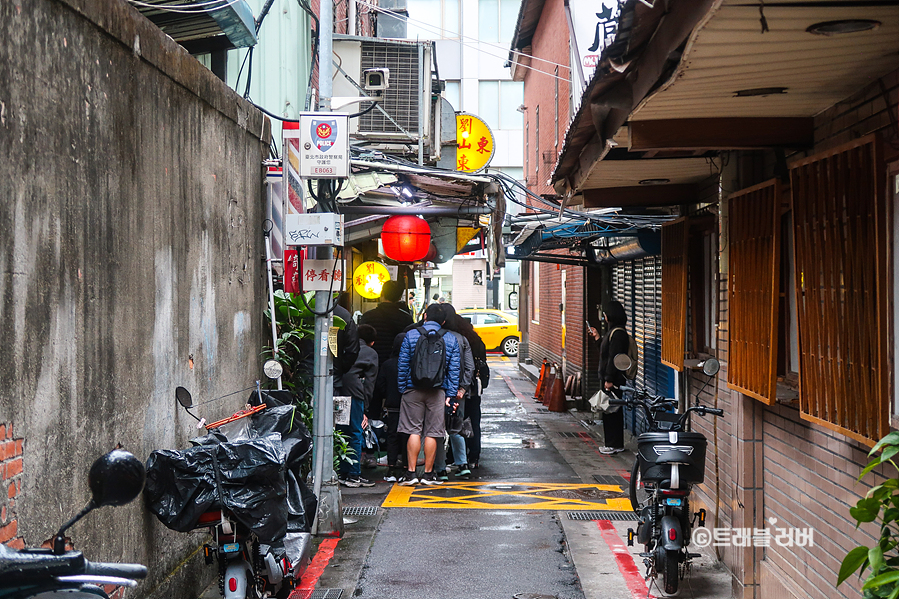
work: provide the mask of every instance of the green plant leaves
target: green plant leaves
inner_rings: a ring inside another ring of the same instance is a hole
[[[837,585],[838,586],[857,570],[867,564],[868,560],[869,550],[866,546],[859,546],[849,552],[843,560],[839,571]]]

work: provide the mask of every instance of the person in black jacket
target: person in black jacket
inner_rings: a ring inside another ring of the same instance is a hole
[[[377,332],[377,336],[374,346],[379,358],[379,364],[383,364],[390,356],[392,346],[395,336],[413,322],[413,318],[404,302],[400,301],[403,290],[402,285],[396,281],[386,281],[382,289],[381,302],[377,307],[362,314],[359,320],[360,325],[365,324],[373,326]]]
[[[363,431],[367,425],[366,410],[373,394],[378,372],[378,364],[377,355],[372,348],[376,335],[375,329],[368,325],[359,325],[358,336],[361,341],[358,356],[354,364],[342,377],[342,393],[351,397],[351,412],[349,425],[339,425],[335,427],[347,436],[349,446],[353,453],[353,463],[345,461],[340,464],[339,484],[349,487],[369,487],[375,484],[361,477],[361,464],[363,453],[364,440]]]
[[[395,336],[389,358],[380,366],[373,396],[373,401],[382,401],[386,414],[385,422],[387,430],[386,437],[387,468],[388,472],[384,478],[385,482],[395,482],[402,473],[399,460],[406,445],[406,435],[398,432],[398,428],[401,397],[398,386],[398,372],[397,363],[405,333],[400,333]]]
[[[626,329],[627,317],[624,307],[620,302],[612,300],[602,314],[602,318],[606,325],[606,332],[601,339],[597,329],[590,327],[589,332],[600,347],[599,377],[605,391],[616,397],[621,397],[620,386],[626,382],[625,374],[617,369],[613,362],[615,356],[628,353],[630,345],[630,338]],[[612,455],[624,451],[624,414],[619,405],[614,411],[607,410],[603,416],[603,426],[606,445],[600,449],[601,454]]]

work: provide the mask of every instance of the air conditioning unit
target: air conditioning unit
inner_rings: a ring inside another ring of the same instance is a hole
[[[439,143],[435,148],[433,142],[435,131],[433,115],[440,112],[439,105],[435,107],[432,92],[434,73],[433,63],[434,59],[433,43],[350,36],[334,34],[333,47],[335,58],[335,76],[333,84],[333,97],[367,96],[363,86],[363,73],[367,70],[379,68],[389,69],[389,88],[381,93],[382,99],[374,109],[356,118],[350,119],[350,138],[384,145],[384,150],[389,151],[389,146],[422,145],[424,157],[432,158],[439,153]],[[341,111],[356,113],[369,107],[371,103],[364,102]]]

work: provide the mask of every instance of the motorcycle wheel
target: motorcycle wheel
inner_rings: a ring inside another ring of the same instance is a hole
[[[674,595],[678,592],[679,586],[679,550],[665,550],[660,547],[658,553],[660,557],[663,556],[663,568],[662,568],[664,592],[668,595]]]
[[[640,473],[639,464],[639,460],[635,460],[631,473],[629,484],[629,496],[632,508],[639,516],[642,512],[643,508],[648,505],[650,495],[643,484]]]

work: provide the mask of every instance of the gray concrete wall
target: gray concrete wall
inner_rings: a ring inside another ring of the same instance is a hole
[[[22,460],[8,470],[0,523],[13,543],[39,544],[89,500],[85,474],[93,459],[120,443],[144,460],[154,448],[182,448],[197,431],[192,420],[175,406],[174,388],[183,384],[201,401],[250,386],[261,374],[259,354],[266,333],[262,317],[266,299],[263,263],[263,169],[270,128],[268,121],[122,0],[32,0],[0,3],[0,422],[10,439],[23,439]],[[105,508],[70,529],[76,544],[91,560],[126,560],[149,564],[152,575],[131,596],[193,597],[213,572],[175,571],[193,555],[202,537],[168,531],[147,513],[140,500],[122,508]],[[210,420],[231,413],[247,396],[243,393],[200,409]]]

